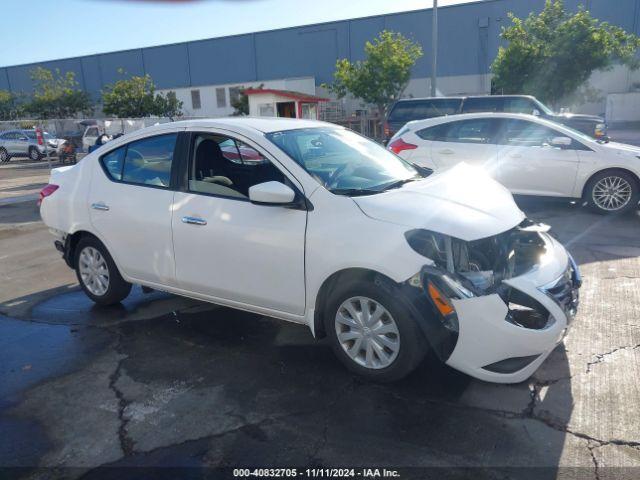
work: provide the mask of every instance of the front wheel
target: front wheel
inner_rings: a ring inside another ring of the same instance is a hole
[[[325,328],[335,353],[345,366],[354,373],[375,381],[388,382],[401,379],[413,371],[424,357],[427,350],[426,342],[419,327],[407,308],[400,299],[394,297],[388,290],[373,282],[364,280],[354,282],[346,287],[338,287],[329,298],[325,314]]]
[[[42,154],[40,153],[36,147],[30,147],[28,153],[29,158],[34,161],[38,161],[42,158]]]
[[[100,241],[93,237],[84,237],[79,242],[76,248],[75,261],[75,269],[78,280],[82,288],[89,298],[99,305],[110,305],[118,303],[125,299],[130,292],[132,285],[123,279],[108,251]]]
[[[4,148],[0,148],[0,163],[4,163],[9,162],[10,158],[10,156],[6,149]]]
[[[590,208],[598,213],[607,214],[623,213],[637,208],[639,199],[639,190],[637,180],[629,173],[622,171],[605,171],[594,176],[589,182],[585,190],[585,199]]]

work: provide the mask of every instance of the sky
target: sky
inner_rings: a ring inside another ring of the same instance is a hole
[[[2,0],[2,28],[0,32],[0,67],[106,52],[258,31],[431,7],[433,0],[196,0],[190,1],[142,0],[13,0]],[[439,7],[473,0],[438,0]]]

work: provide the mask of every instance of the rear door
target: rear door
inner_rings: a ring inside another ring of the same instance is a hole
[[[441,125],[436,131],[431,141],[431,157],[435,165],[439,169],[449,168],[461,162],[484,167],[491,169],[495,162],[497,154],[497,147],[494,139],[497,126],[496,119],[486,118],[478,118],[466,120],[456,121]]]
[[[580,143],[574,140],[572,145],[562,148],[550,146],[551,139],[555,137],[563,137],[567,135],[545,125],[530,121],[518,119],[500,119],[500,130],[497,136],[499,166],[496,179],[515,194],[566,197],[572,197],[580,160],[578,150],[584,148]]]
[[[171,286],[175,285],[175,269],[171,227],[172,210],[174,193],[172,175],[174,153],[178,144],[178,132],[171,132],[142,138],[132,141],[101,156],[99,167],[93,169],[88,204],[92,224],[98,236],[105,244],[120,269],[131,278],[150,283]]]

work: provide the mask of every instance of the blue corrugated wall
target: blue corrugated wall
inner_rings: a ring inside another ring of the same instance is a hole
[[[430,75],[429,47],[431,36],[431,9],[379,16],[190,42],[0,68],[0,89],[30,93],[33,89],[30,72],[36,66],[75,72],[77,80],[85,90],[96,96],[105,85],[120,78],[119,69],[130,75],[150,74],[158,88],[174,88],[203,85],[250,82],[290,77],[313,76],[318,84],[331,80],[336,59],[345,57],[354,60],[362,59],[364,43],[374,37],[383,29],[397,31],[421,43],[425,49],[425,56],[419,60],[413,71],[413,77],[426,77]],[[497,52],[501,27],[509,24],[507,13],[512,12],[521,17],[543,8],[544,0],[487,0],[474,3],[439,8],[439,76],[464,75],[486,73]],[[597,17],[640,35],[640,0],[565,0],[567,7],[575,11],[581,3]]]

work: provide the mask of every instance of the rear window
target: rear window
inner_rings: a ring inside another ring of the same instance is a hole
[[[455,114],[458,113],[461,101],[460,99],[435,99],[431,100],[401,101],[396,104],[389,116],[389,122],[405,122]]]
[[[149,185],[159,187],[168,187],[170,183],[170,175],[177,134],[174,133],[149,137],[129,143],[101,157],[101,161],[109,177],[114,180],[136,184]]]

